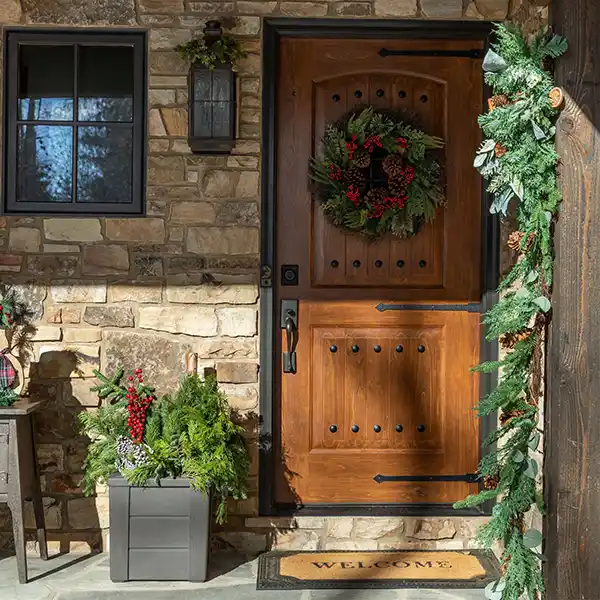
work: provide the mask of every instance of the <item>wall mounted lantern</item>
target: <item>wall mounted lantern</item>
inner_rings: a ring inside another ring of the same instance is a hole
[[[218,55],[221,60],[194,60],[191,65],[189,75],[189,144],[192,151],[197,154],[229,154],[234,147],[236,136],[236,74],[232,62],[221,62],[224,56],[223,50],[232,39],[224,35],[219,21],[208,21],[204,29],[204,53],[201,57]]]

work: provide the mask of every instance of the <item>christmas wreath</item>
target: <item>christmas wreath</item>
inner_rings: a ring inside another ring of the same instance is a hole
[[[322,140],[322,158],[311,160],[310,171],[312,180],[317,184],[317,195],[325,212],[335,224],[348,231],[360,233],[372,238],[381,236],[389,232],[400,237],[408,237],[417,233],[423,223],[431,221],[444,201],[444,195],[440,180],[440,167],[428,151],[443,147],[443,140],[421,130],[403,114],[392,111],[376,110],[371,107],[353,109],[336,123],[328,125]]]

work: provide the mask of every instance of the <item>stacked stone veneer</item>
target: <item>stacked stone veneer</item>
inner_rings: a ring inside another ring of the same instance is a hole
[[[247,531],[227,531],[219,534],[218,539],[222,545],[243,548],[250,553],[263,551],[267,547],[280,550],[388,550],[401,548],[410,549],[466,549],[475,547],[474,535],[481,520],[455,517],[440,518],[390,517],[304,517],[282,518],[252,517],[246,519]]]
[[[86,441],[78,434],[77,413],[97,407],[97,399],[89,392],[93,367],[109,372],[120,364],[144,369],[147,381],[155,383],[160,391],[171,390],[182,373],[186,352],[198,352],[201,367],[216,367],[218,377],[232,404],[245,414],[258,410],[257,317],[259,249],[260,80],[260,41],[263,16],[466,19],[504,19],[507,15],[534,31],[546,19],[548,10],[525,0],[364,0],[354,1],[236,0],[0,0],[0,24],[75,26],[138,27],[149,28],[149,117],[147,218],[139,219],[0,217],[0,278],[15,284],[35,311],[37,327],[32,362],[27,371],[31,392],[51,399],[37,421],[38,452],[50,539],[64,549],[83,543],[99,550],[108,524],[108,501],[101,489],[95,498],[84,498],[79,488]],[[283,548],[384,548],[410,545],[461,547],[473,539],[474,520],[462,519],[351,518],[274,520],[257,517],[256,451],[254,445],[250,499],[233,504],[228,529],[219,536],[223,544],[259,550],[270,544]],[[231,157],[202,157],[191,154],[187,142],[187,66],[172,49],[201,31],[206,19],[218,17],[239,38],[250,55],[240,64],[239,138]],[[0,548],[11,543],[9,514],[0,510]]]

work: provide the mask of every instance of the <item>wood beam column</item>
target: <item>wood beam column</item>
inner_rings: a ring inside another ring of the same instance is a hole
[[[553,308],[548,347],[545,458],[544,476],[547,511],[545,538],[547,600],[598,600],[600,596],[600,132],[600,2],[596,0],[553,0],[551,21],[555,32],[568,38],[569,50],[556,64],[556,81],[565,91],[566,103],[557,128],[557,148],[561,157],[560,184],[564,197],[556,230],[556,266],[553,295]]]

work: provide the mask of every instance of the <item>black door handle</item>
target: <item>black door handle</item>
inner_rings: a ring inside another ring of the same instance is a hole
[[[280,327],[285,330],[286,334],[287,347],[283,352],[283,373],[296,374],[296,348],[298,341],[298,319],[299,303],[297,299],[282,299],[280,311]]]
[[[287,352],[283,352],[283,369],[284,373],[296,373],[296,348],[298,341],[298,331],[295,319],[296,315],[294,311],[288,310],[285,320],[285,325],[287,345]]]

